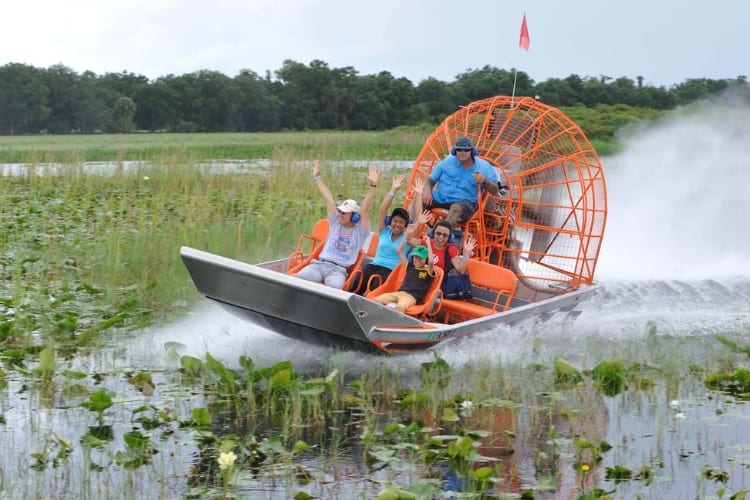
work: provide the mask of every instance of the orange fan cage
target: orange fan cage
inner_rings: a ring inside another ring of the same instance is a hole
[[[449,154],[458,137],[468,136],[477,148],[478,156],[488,161],[496,170],[501,186],[508,186],[497,196],[487,193],[479,198],[479,210],[464,228],[478,240],[474,258],[511,268],[529,292],[556,294],[593,282],[607,215],[607,203],[605,177],[597,154],[580,127],[559,110],[528,97],[498,96],[473,102],[446,118],[427,139],[413,166],[406,197],[406,206],[410,205],[414,195],[412,187],[417,178],[426,179],[438,163]]]

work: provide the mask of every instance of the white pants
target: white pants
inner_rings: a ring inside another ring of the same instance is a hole
[[[317,260],[313,260],[310,264],[299,271],[295,276],[302,279],[315,282],[322,283],[333,288],[342,289],[347,277],[347,269],[329,262],[325,262]]]

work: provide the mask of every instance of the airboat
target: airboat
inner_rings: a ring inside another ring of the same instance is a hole
[[[502,331],[499,326],[556,314],[577,315],[579,304],[593,294],[601,285],[593,279],[608,214],[605,179],[599,157],[580,127],[559,110],[530,97],[498,96],[469,103],[445,119],[429,136],[413,164],[404,205],[408,207],[415,194],[410,190],[417,178],[426,178],[438,162],[448,155],[458,136],[470,137],[479,155],[493,165],[501,182],[499,194],[480,193],[477,212],[464,224],[463,232],[473,234],[478,244],[468,265],[474,292],[471,300],[454,300],[443,298],[436,280],[423,303],[401,312],[370,300],[367,296],[398,288],[403,275],[400,266],[387,279],[362,296],[296,278],[295,272],[320,253],[327,233],[327,220],[318,221],[308,234],[300,235],[295,250],[289,257],[253,265],[184,246],[180,254],[198,291],[224,308],[256,325],[290,338],[310,343],[391,353],[410,353],[433,349],[446,343],[482,331]],[[377,233],[373,233],[348,276],[353,279],[362,265],[370,261],[377,246]],[[435,211],[436,218],[445,215]]]

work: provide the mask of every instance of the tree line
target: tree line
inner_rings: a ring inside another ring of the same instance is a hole
[[[405,125],[436,124],[463,104],[494,95],[510,95],[516,76],[516,96],[533,96],[556,107],[613,105],[622,104],[637,107],[666,110],[733,89],[745,96],[750,96],[750,87],[744,75],[733,79],[690,79],[670,87],[645,85],[642,78],[581,77],[573,74],[536,83],[525,72],[501,69],[489,65],[459,73],[451,83],[428,77],[415,85],[405,77],[397,78],[387,71],[361,76],[354,67],[332,68],[324,61],[316,60],[307,65],[287,59],[279,70],[262,76],[250,70],[243,70],[231,78],[217,71],[203,70],[178,76],[168,75],[153,80],[128,72],[99,75],[89,71],[79,74],[63,65],[40,68],[13,62],[0,67],[0,134],[125,133],[135,131],[204,132],[310,130],[385,130]]]

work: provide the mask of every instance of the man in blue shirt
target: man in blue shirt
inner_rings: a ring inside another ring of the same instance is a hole
[[[427,180],[422,196],[423,206],[428,209],[435,208],[446,208],[449,212],[446,220],[454,227],[458,221],[464,222],[470,218],[477,208],[477,201],[478,184],[493,194],[498,194],[498,179],[494,168],[486,161],[476,156],[477,152],[469,137],[459,137],[450,155],[435,166]]]

